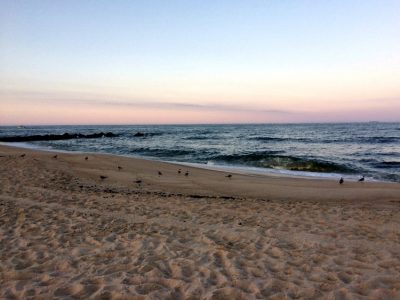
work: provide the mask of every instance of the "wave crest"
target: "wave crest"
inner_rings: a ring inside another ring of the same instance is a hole
[[[297,171],[317,172],[326,173],[338,172],[343,173],[354,173],[353,169],[347,166],[337,164],[332,162],[305,158],[292,156],[279,155],[269,152],[260,152],[256,153],[243,154],[231,155],[221,155],[213,157],[211,161],[242,165],[248,165],[256,167],[279,169],[283,169]]]

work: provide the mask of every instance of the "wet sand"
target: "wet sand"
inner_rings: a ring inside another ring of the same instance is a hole
[[[281,176],[237,175],[227,178],[227,173],[145,160],[106,155],[58,153],[55,159],[54,153],[0,146],[0,298],[41,299],[59,298],[104,299],[400,299],[400,185],[394,183],[346,182],[341,186],[336,181],[295,178]]]

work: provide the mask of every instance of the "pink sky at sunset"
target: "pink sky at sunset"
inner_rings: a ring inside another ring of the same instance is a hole
[[[244,4],[229,2],[179,5],[163,3],[144,5],[125,2],[114,5],[104,3],[95,7],[88,3],[75,2],[55,3],[45,1],[40,3],[17,3],[7,0],[0,14],[0,125],[91,124],[268,123],[380,121],[400,122],[400,20],[395,12],[400,10],[399,2],[389,1],[384,5],[378,5],[373,0],[361,3],[315,4],[312,8],[305,2],[260,5],[256,10]]]

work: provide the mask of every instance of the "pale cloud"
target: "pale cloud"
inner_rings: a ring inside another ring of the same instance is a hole
[[[30,90],[24,90],[9,88],[0,90],[0,125],[15,124],[138,124],[221,123],[259,123],[316,122],[331,122],[368,121],[372,120],[383,121],[400,121],[400,97],[390,97],[358,99],[350,101],[346,106],[340,101],[329,100],[321,101],[317,106],[301,101],[287,105],[281,101],[265,100],[258,103],[251,103],[244,101],[236,103],[214,101],[210,99],[206,102],[198,103],[192,100],[184,101],[180,99],[160,99],[149,97],[121,97],[85,92],[65,92]]]
[[[47,92],[27,91],[21,91],[9,89],[3,89],[0,93],[3,99],[8,100],[9,105],[26,103],[33,104],[33,103],[45,105],[55,105],[59,104],[80,105],[97,107],[102,106],[119,107],[142,108],[154,109],[183,110],[216,111],[265,113],[276,114],[291,114],[295,113],[294,111],[279,109],[269,109],[254,107],[255,108],[236,105],[222,104],[214,103],[200,104],[185,102],[179,102],[159,101],[155,99],[131,98],[117,98],[86,94],[72,93],[68,93],[64,94]]]

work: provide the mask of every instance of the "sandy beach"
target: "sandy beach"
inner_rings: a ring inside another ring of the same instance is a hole
[[[146,160],[108,155],[53,153],[4,146],[0,147],[0,298],[5,299],[282,299],[400,299],[400,185],[396,183],[360,182],[345,182],[342,186],[335,181],[273,176],[233,174],[232,178],[226,177],[227,173]]]

